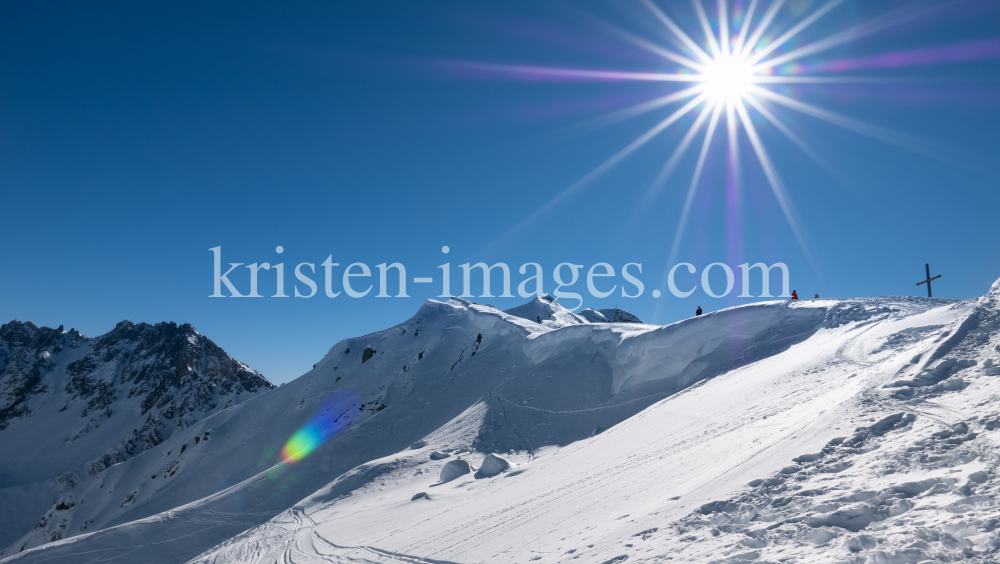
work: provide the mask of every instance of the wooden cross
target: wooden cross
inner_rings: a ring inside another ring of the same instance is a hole
[[[941,278],[941,275],[934,276],[933,279],[930,275],[929,264],[925,264],[926,272],[926,279],[923,281],[917,283],[917,286],[927,284],[928,297],[932,297],[931,282],[936,279]]]

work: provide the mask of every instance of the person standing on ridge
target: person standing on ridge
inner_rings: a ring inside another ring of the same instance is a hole
[[[794,289],[791,295],[791,300],[798,300],[797,292]]]
[[[696,312],[696,316],[701,316],[702,314],[702,310],[701,306],[698,306]]]

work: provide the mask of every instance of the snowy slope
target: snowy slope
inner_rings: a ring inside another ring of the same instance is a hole
[[[443,464],[425,453],[466,443],[479,416],[475,410],[428,440],[423,452],[398,455],[378,462],[392,469],[342,498],[339,480],[265,525],[223,544],[199,559],[203,562],[348,561],[558,562],[579,559],[586,562],[660,561],[710,562],[803,561],[848,562],[993,561],[1000,544],[995,531],[1000,513],[996,503],[999,428],[1000,282],[977,303],[946,305],[928,300],[869,300],[797,303],[793,308],[824,308],[826,312],[820,331],[785,352],[727,373],[667,399],[595,437],[529,457],[513,456],[515,470],[502,478],[477,480],[471,476],[437,485],[434,472]],[[480,455],[462,453],[475,465]]]
[[[52,329],[14,321],[0,326],[0,460],[0,507],[18,509],[0,512],[0,547],[4,555],[104,525],[108,517],[105,491],[96,497],[89,492],[102,486],[106,469],[143,453],[208,416],[274,387],[264,377],[232,358],[189,325],[119,323],[110,333],[91,339],[74,330]],[[115,504],[121,514],[127,507]]]
[[[312,371],[292,383],[202,421],[213,437],[202,452],[210,461],[184,459],[188,470],[172,477],[178,508],[161,495],[137,502],[150,517],[24,552],[8,561],[217,562],[498,562],[751,561],[916,562],[921,560],[990,561],[1000,544],[995,531],[1000,398],[995,376],[1000,375],[1000,281],[986,297],[972,302],[903,298],[775,302],[730,309],[664,327],[627,323],[594,323],[541,299],[507,312],[454,299],[444,304],[428,301],[415,317],[389,330],[339,343]],[[359,405],[349,424],[298,461],[281,462],[281,445],[332,397],[343,414]],[[165,462],[185,438],[178,435],[122,466]]]
[[[107,498],[130,509],[126,513],[115,513],[105,524],[123,526],[79,539],[91,549],[126,553],[136,538],[156,539],[157,556],[168,562],[184,560],[276,515],[357,465],[401,451],[485,399],[484,425],[474,442],[481,451],[535,450],[546,445],[565,445],[608,428],[689,384],[714,375],[807,336],[823,315],[774,304],[721,312],[689,330],[683,323],[664,328],[628,323],[538,323],[456,298],[444,304],[429,300],[414,317],[394,328],[337,344],[312,372],[279,389],[203,420],[134,459],[108,469],[103,480],[114,484]],[[282,447],[333,394],[354,394],[364,406],[359,421],[292,466],[280,465]],[[573,318],[572,313],[548,301],[554,320]],[[194,447],[193,439],[210,430],[212,441]],[[667,346],[637,347],[650,338]],[[804,325],[794,321],[802,317],[814,319]]]

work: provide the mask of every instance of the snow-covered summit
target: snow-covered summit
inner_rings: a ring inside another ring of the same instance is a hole
[[[526,304],[505,310],[504,313],[540,324],[547,327],[556,328],[587,323],[585,319],[572,313],[557,302],[555,298],[546,295],[541,297],[536,297]]]
[[[573,325],[593,323],[631,323],[642,324],[641,320],[633,314],[618,308],[611,308],[596,310],[589,308],[585,309],[578,314],[573,313],[566,309],[553,297],[546,295],[541,297],[536,297],[526,304],[505,310],[504,313],[534,322],[546,327],[557,328]]]
[[[611,308],[596,310],[588,308],[581,311],[580,316],[592,323],[635,323],[642,324],[642,321],[635,315],[619,308]]]

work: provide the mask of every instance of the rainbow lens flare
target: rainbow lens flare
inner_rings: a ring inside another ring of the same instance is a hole
[[[292,436],[282,449],[280,455],[284,462],[291,463],[302,459],[331,437],[352,424],[361,416],[363,406],[361,399],[354,393],[350,391],[339,391],[331,394],[323,403],[319,410],[311,417],[309,421]]]

